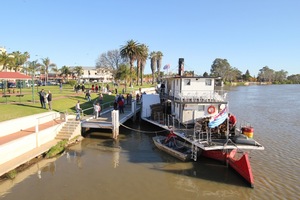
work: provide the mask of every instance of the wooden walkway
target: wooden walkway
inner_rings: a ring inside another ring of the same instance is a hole
[[[109,108],[111,109],[107,109],[102,112],[101,111],[101,116],[97,119],[95,119],[93,115],[87,115],[82,118],[81,127],[83,128],[87,128],[106,129],[113,129],[112,119],[112,115],[111,113],[113,110],[113,108]],[[119,113],[119,123],[123,123],[127,121],[129,119],[133,117],[141,110],[141,106],[140,104],[136,104],[136,108],[134,109],[132,109],[132,105],[125,105],[124,109],[124,113]]]

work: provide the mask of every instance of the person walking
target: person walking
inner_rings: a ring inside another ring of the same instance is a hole
[[[80,102],[79,99],[75,107],[76,113],[76,121],[79,120],[80,120],[80,114],[82,110],[80,106]]]
[[[41,106],[42,108],[46,108],[45,101],[44,96],[45,98],[45,93],[43,88],[40,92],[38,92],[40,100]]]
[[[49,110],[52,110],[52,94],[50,90],[49,89],[47,98],[48,102],[48,106]]]

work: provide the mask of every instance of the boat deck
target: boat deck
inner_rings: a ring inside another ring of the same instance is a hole
[[[175,126],[168,126],[152,120],[147,118],[142,118],[143,120],[160,127],[164,129],[168,130],[172,129],[175,134],[184,140],[206,151],[217,150],[230,150],[234,149],[247,150],[264,150],[264,147],[253,139],[244,139],[244,143],[238,142],[234,142],[234,137],[230,137],[229,139],[223,138],[211,138],[210,140],[204,139],[200,140],[195,137],[193,128],[178,128]]]

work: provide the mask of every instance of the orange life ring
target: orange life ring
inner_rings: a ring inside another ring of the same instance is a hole
[[[211,114],[215,113],[215,107],[211,105],[211,106],[208,107],[207,111],[210,115]]]

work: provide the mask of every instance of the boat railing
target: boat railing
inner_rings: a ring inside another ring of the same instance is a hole
[[[221,90],[216,90],[212,91],[208,90],[187,90],[185,91],[170,91],[167,93],[161,92],[161,95],[166,98],[171,99],[177,101],[175,100],[182,102],[223,102],[227,101],[227,91]]]

